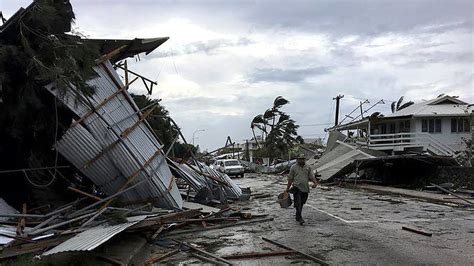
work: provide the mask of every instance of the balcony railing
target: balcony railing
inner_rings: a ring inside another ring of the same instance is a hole
[[[370,135],[369,139],[365,141],[356,141],[357,144],[371,149],[380,150],[397,150],[402,151],[408,148],[421,148],[432,153],[437,155],[448,156],[453,156],[455,152],[452,148],[446,145],[438,140],[427,133],[413,133],[409,132],[407,133],[381,134]]]

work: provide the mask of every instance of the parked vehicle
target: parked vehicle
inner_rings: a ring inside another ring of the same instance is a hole
[[[217,162],[219,165],[218,170],[230,176],[238,176],[243,177],[244,175],[244,168],[240,162],[239,160],[233,159],[227,159],[225,160],[220,160]]]
[[[211,168],[215,170],[219,170],[220,165],[222,161],[223,160],[215,160],[210,166]]]

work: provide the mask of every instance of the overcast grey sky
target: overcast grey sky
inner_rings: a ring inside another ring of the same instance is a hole
[[[124,38],[169,36],[170,40],[149,56],[142,56],[140,62],[132,64],[132,68],[159,82],[152,97],[162,99],[162,103],[180,125],[190,142],[194,131],[200,129],[207,130],[197,134],[195,142],[205,148],[213,149],[224,145],[227,136],[238,142],[251,137],[250,124],[252,117],[268,108],[276,96],[281,95],[292,101],[285,109],[300,125],[332,123],[334,110],[332,98],[338,94],[346,95],[341,102],[342,114],[350,112],[361,100],[370,99],[366,108],[380,99],[385,99],[386,105],[379,105],[378,111],[390,112],[390,102],[404,95],[407,100],[419,101],[432,98],[442,93],[459,96],[463,100],[473,103],[474,43],[473,27],[474,1],[423,1],[419,0],[385,1],[204,1],[139,0],[135,1],[115,0],[71,0],[77,18],[74,28],[91,38]],[[20,6],[26,7],[31,1],[0,0],[0,9],[8,19]],[[323,126],[302,126],[298,132],[304,137],[324,137]],[[132,87],[133,92],[144,92],[144,87]]]

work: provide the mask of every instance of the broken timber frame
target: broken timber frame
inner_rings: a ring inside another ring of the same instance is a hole
[[[129,73],[135,75],[135,79],[132,81],[134,81],[139,78],[141,79],[146,88],[149,95],[151,95],[152,94],[153,86],[159,84],[155,81],[153,81],[139,74],[128,69],[127,60],[125,60],[124,64],[115,64],[114,66],[123,70],[124,70],[126,83],[128,83],[128,77]],[[149,85],[147,83],[148,81]]]

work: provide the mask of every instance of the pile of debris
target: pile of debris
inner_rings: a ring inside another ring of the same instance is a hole
[[[163,236],[167,237],[180,234],[208,230],[264,221],[271,219],[240,212],[227,207],[220,209],[189,202],[184,202],[183,210],[169,210],[156,208],[149,204],[135,205],[131,208],[104,206],[103,204],[111,198],[97,199],[91,196],[80,198],[63,206],[47,210],[48,205],[27,211],[25,205],[21,214],[0,199],[0,244],[2,248],[0,259],[6,259],[26,254],[38,254],[42,257],[62,252],[83,251],[91,251],[107,242],[113,237],[124,232],[133,232],[141,234],[152,241]],[[92,205],[87,203],[93,199]]]
[[[175,229],[200,224],[207,230],[215,228],[206,224],[222,223],[218,226],[230,226],[238,224],[240,217],[228,217],[230,208],[218,209],[206,205],[223,206],[232,201],[249,199],[250,191],[239,187],[225,174],[216,171],[196,160],[196,156],[190,151],[191,159],[170,158],[169,153],[180,137],[186,142],[180,131],[166,150],[147,120],[158,103],[139,109],[128,91],[131,84],[138,79],[142,80],[149,94],[156,83],[128,69],[126,59],[142,53],[149,54],[169,38],[122,40],[89,40],[66,34],[70,29],[70,22],[74,16],[69,1],[34,1],[29,7],[21,9],[0,27],[1,43],[9,47],[5,52],[21,54],[36,63],[41,72],[36,76],[33,70],[25,79],[30,87],[7,78],[0,80],[0,91],[5,97],[0,103],[0,111],[21,101],[21,97],[15,94],[17,87],[22,87],[39,107],[52,106],[50,111],[41,114],[54,122],[50,124],[43,121],[41,135],[46,138],[40,149],[45,158],[30,156],[36,160],[25,158],[13,166],[0,164],[0,174],[9,181],[3,187],[15,194],[13,182],[23,179],[27,187],[33,186],[45,199],[53,195],[68,203],[58,207],[58,200],[42,206],[29,195],[0,196],[0,244],[2,248],[0,260],[30,253],[48,255],[66,251],[90,251],[124,231],[142,231],[152,233],[152,238]],[[71,66],[72,74],[64,72],[55,79],[54,70],[39,60],[53,61],[52,65],[62,63],[44,53],[45,43],[53,45],[51,49],[70,49],[66,57],[80,65],[84,62],[75,57],[83,54],[84,47],[95,47],[97,52],[91,65],[82,69]],[[35,29],[34,21],[47,17],[41,16],[46,12],[56,11],[55,17],[62,17],[64,11],[69,19],[46,21],[46,26]],[[17,117],[0,116],[3,123],[0,135],[9,137],[16,129],[8,128]],[[31,179],[41,175],[53,177],[47,185],[39,185]],[[6,203],[12,198],[22,205],[21,213]],[[31,167],[32,161],[36,166],[53,158],[54,166]],[[72,43],[66,48],[59,48],[54,46],[58,40]],[[55,32],[40,34],[55,23],[59,24]],[[21,66],[11,66],[7,73],[21,72]],[[0,149],[0,155],[15,148],[13,144]],[[56,185],[58,179],[67,185],[62,190],[50,185]],[[28,145],[39,141],[33,135],[31,140],[23,140]],[[36,112],[27,105],[19,111]],[[24,149],[24,154],[32,154],[32,146]],[[120,68],[124,73],[123,81],[117,72]],[[9,67],[2,60],[1,68]],[[24,29],[34,34],[22,34]],[[61,198],[58,191],[68,196]],[[200,227],[185,230],[203,230]],[[27,46],[29,40],[33,45]]]

